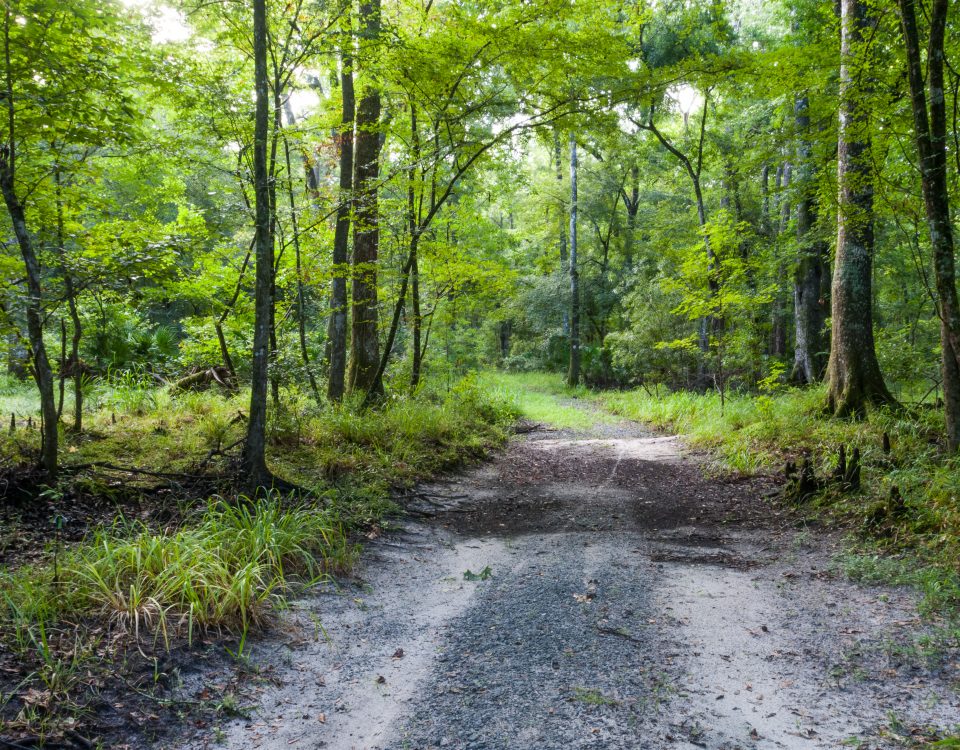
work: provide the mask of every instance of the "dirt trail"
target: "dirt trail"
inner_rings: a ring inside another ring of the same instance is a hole
[[[675,438],[654,436],[627,422],[601,425],[586,433],[538,430],[517,440],[492,462],[450,481],[422,486],[410,509],[417,518],[369,545],[355,580],[297,603],[281,643],[276,637],[254,645],[251,660],[260,670],[250,699],[258,703],[250,716],[194,741],[191,747],[272,748],[799,748],[836,748],[853,739],[870,748],[905,746],[895,737],[960,723],[955,653],[924,654],[918,646],[924,634],[909,591],[854,586],[830,573],[831,541],[794,528],[760,499],[763,483],[708,480]]]

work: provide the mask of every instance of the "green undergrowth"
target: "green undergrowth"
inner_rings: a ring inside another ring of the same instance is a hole
[[[38,646],[38,639],[69,620],[98,619],[114,634],[133,634],[137,640],[161,637],[167,646],[171,637],[187,637],[212,630],[241,635],[262,624],[270,612],[282,607],[290,590],[349,568],[357,552],[334,513],[311,506],[288,506],[274,495],[254,502],[242,497],[232,502],[216,499],[186,519],[179,530],[154,531],[139,523],[119,519],[113,526],[96,530],[85,543],[64,551],[56,559],[0,572],[1,618],[20,650]]]
[[[48,548],[0,570],[0,667],[24,680],[5,696],[0,682],[0,731],[11,714],[3,707],[25,695],[45,697],[15,707],[15,724],[39,733],[50,731],[54,717],[68,712],[75,689],[96,663],[105,664],[132,644],[146,654],[192,640],[199,633],[239,638],[241,652],[248,633],[261,627],[285,606],[291,593],[350,568],[358,552],[354,540],[395,509],[391,495],[419,480],[479,457],[501,443],[519,412],[509,400],[469,377],[448,390],[428,386],[412,396],[391,396],[375,409],[362,410],[355,399],[333,407],[296,390],[282,390],[280,406],[271,409],[268,427],[268,463],[276,475],[309,491],[298,498],[275,495],[254,501],[229,493],[214,499],[179,497],[180,513],[169,522],[131,520],[122,515],[92,530],[81,542],[62,546],[52,533]],[[169,493],[183,478],[235,475],[249,396],[212,391],[175,394],[144,379],[125,377],[98,382],[88,394],[82,434],[62,433],[62,479],[55,488],[41,488],[55,515],[59,503],[138,496],[132,508],[150,508],[158,483]],[[35,460],[39,437],[29,386],[0,382],[0,413],[14,413],[15,425],[0,438],[0,457],[8,474]],[[165,476],[120,471],[117,467],[163,472]],[[69,399],[63,413],[71,415]]]

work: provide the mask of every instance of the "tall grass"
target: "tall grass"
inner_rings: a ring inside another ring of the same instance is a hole
[[[263,624],[268,614],[283,606],[286,596],[296,587],[313,583],[329,574],[348,569],[357,553],[337,519],[319,508],[286,508],[277,496],[252,502],[242,497],[234,503],[214,499],[197,516],[172,533],[155,532],[138,523],[117,522],[114,526],[97,531],[89,541],[60,557],[56,570],[51,563],[26,565],[13,572],[0,573],[3,606],[0,621],[13,629],[20,644],[29,645],[41,630],[90,617],[106,621],[114,631],[163,639],[212,629],[232,633],[244,633]]]

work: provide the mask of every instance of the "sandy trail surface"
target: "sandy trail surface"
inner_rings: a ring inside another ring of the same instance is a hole
[[[855,585],[832,571],[837,540],[804,528],[760,498],[769,487],[760,480],[738,481],[705,478],[700,459],[687,455],[678,439],[653,435],[625,421],[578,433],[537,429],[517,439],[491,462],[445,481],[420,486],[409,500],[410,518],[368,545],[355,577],[296,602],[282,630],[253,644],[250,661],[254,667],[247,691],[250,714],[192,740],[190,747],[383,749],[472,748],[774,748],[903,747],[931,727],[946,729],[960,723],[956,653],[937,649],[934,629],[917,618],[915,597],[907,590]]]

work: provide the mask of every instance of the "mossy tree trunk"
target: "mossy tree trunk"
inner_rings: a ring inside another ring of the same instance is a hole
[[[350,390],[382,394],[382,384],[377,376],[380,360],[377,283],[379,244],[379,162],[381,147],[381,98],[378,85],[368,64],[356,116],[355,152],[356,170],[354,201],[354,227],[351,354],[348,377]],[[371,57],[380,34],[381,16],[380,0],[366,0],[359,5],[361,53]]]
[[[840,125],[838,147],[838,181],[839,187],[838,234],[832,286],[832,336],[828,371],[830,411],[839,416],[864,416],[867,403],[894,403],[893,399],[884,382],[875,351],[872,312],[872,266],[874,251],[874,192],[867,104],[869,89],[867,81],[869,61],[866,51],[866,40],[875,23],[862,0],[841,0]]]

